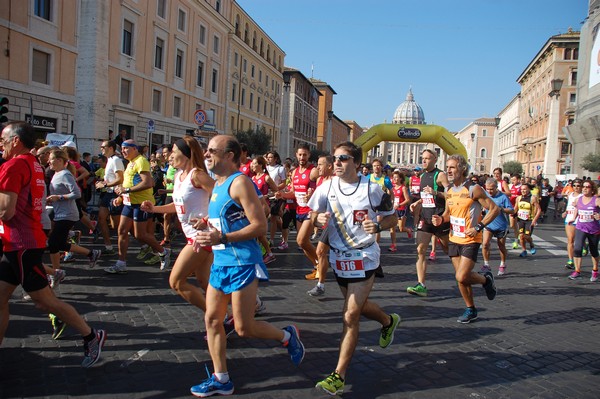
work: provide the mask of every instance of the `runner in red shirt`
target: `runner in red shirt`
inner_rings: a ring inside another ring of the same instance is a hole
[[[8,328],[9,314],[8,301],[19,284],[29,294],[38,308],[56,315],[60,320],[78,330],[84,339],[84,354],[83,367],[90,367],[98,361],[106,336],[105,331],[92,329],[73,307],[58,299],[48,285],[48,280],[42,261],[42,257],[46,244],[46,238],[41,225],[42,200],[45,185],[43,168],[30,152],[35,143],[35,136],[32,126],[24,122],[14,122],[7,125],[1,132],[1,144],[3,148],[3,156],[7,161],[0,168],[0,235],[2,239],[4,253],[0,261],[0,345]]]
[[[253,172],[251,167],[252,159],[249,159],[248,149],[246,145],[242,143],[241,146],[242,152],[240,158],[240,166],[239,171],[243,173],[247,176],[251,178],[254,176],[254,172]]]

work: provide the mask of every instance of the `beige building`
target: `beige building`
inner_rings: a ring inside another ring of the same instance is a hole
[[[349,140],[353,142],[361,135],[365,132],[365,128],[361,127],[356,121],[352,120],[345,120],[344,122],[350,129],[350,135]]]
[[[498,115],[500,122],[496,133],[494,136],[494,142],[491,163],[493,167],[502,167],[503,164],[510,161],[517,161],[517,148],[520,144],[519,141],[519,121],[520,99],[520,94],[517,94],[504,108]]]
[[[333,110],[333,96],[337,94],[333,88],[326,82],[317,79],[311,78],[310,81],[320,92],[317,134],[317,149],[333,154],[333,149],[336,144],[349,140],[351,128],[343,121],[336,116]]]
[[[577,71],[577,63],[580,33],[570,30],[566,33],[553,36],[549,39],[518,78],[517,81],[521,86],[519,117],[519,129],[517,160],[524,165],[524,173],[528,176],[536,176],[540,173],[549,178],[552,185],[556,175],[565,171],[565,163],[571,155],[571,144],[561,129],[573,121],[571,103],[576,93]]]
[[[499,165],[492,165],[492,155],[494,143],[494,136],[496,132],[498,121],[494,118],[480,118],[472,122],[455,134],[455,136],[463,145],[467,151],[468,161],[471,167],[471,172],[478,175],[485,174],[491,174],[493,169]]]
[[[7,46],[0,58],[0,95],[9,97],[9,119],[26,119],[33,109],[33,122],[40,136],[52,131],[77,134],[80,151],[98,152],[98,142],[107,137],[109,128],[117,132],[124,130],[140,143],[153,143],[154,147],[171,142],[189,132],[206,139],[215,134],[263,127],[272,137],[273,146],[279,136],[281,74],[285,54],[252,20],[233,0],[150,0],[146,1],[126,0],[95,1],[73,0],[45,0],[35,1],[5,0],[0,8],[0,40]]]

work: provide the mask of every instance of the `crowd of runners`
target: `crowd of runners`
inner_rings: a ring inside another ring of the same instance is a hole
[[[427,266],[435,260],[438,247],[450,257],[465,308],[456,321],[467,324],[478,318],[473,286],[481,286],[486,297],[492,301],[497,293],[495,278],[510,273],[509,263],[536,254],[533,229],[550,217],[564,219],[570,280],[582,279],[582,258],[589,252],[592,260],[591,282],[597,281],[600,204],[597,185],[590,179],[575,179],[553,187],[541,175],[531,180],[517,175],[505,176],[499,167],[489,176],[472,175],[465,157],[451,154],[444,165],[438,165],[437,152],[426,149],[421,154],[422,164],[411,169],[394,169],[378,158],[364,165],[362,149],[351,142],[338,143],[331,154],[320,156],[313,165],[309,145],[298,146],[293,157],[282,160],[276,151],[254,156],[232,136],[220,135],[211,139],[207,146],[188,135],[152,154],[133,140],[123,136],[101,142],[99,157],[78,153],[74,142],[51,148],[35,142],[32,127],[23,122],[13,122],[2,128],[3,163],[0,167],[0,234],[4,250],[0,263],[0,344],[8,327],[10,298],[20,284],[28,297],[50,317],[53,339],[59,339],[68,324],[78,330],[84,339],[84,368],[97,363],[107,336],[104,330],[90,327],[74,308],[54,295],[66,275],[62,264],[77,256],[86,257],[88,267],[93,269],[101,256],[115,262],[103,272],[117,276],[128,273],[127,256],[131,236],[143,245],[136,259],[169,272],[169,286],[188,302],[203,311],[209,351],[213,368],[205,381],[191,387],[191,394],[201,397],[235,392],[227,364],[227,337],[234,332],[241,336],[279,341],[295,366],[303,362],[304,350],[299,330],[291,323],[282,328],[255,318],[263,309],[258,283],[269,279],[268,264],[276,261],[277,252],[296,246],[303,251],[309,264],[304,277],[316,283],[306,294],[317,297],[326,295],[326,277],[330,268],[344,299],[339,355],[331,373],[315,386],[332,395],[343,393],[347,370],[357,344],[361,315],[382,324],[378,343],[382,349],[391,345],[401,318],[397,313],[386,314],[369,296],[376,277],[382,277],[381,251],[398,252],[398,239],[416,243],[416,251],[406,254],[416,258],[415,284],[405,290],[411,295],[427,297]],[[83,231],[73,229],[80,224],[94,240],[101,238],[105,249],[89,249],[78,244]],[[490,264],[493,238],[497,244],[500,262],[497,269]],[[382,230],[389,232],[391,244],[383,249],[379,243]],[[512,236],[512,249],[520,249],[519,256],[509,260],[507,241]],[[296,243],[289,243],[290,229],[296,229]],[[481,249],[483,261],[480,270],[474,270]],[[117,243],[111,241],[111,228],[117,231]],[[90,200],[97,203],[97,210],[88,207]],[[42,262],[47,250],[50,264]]]

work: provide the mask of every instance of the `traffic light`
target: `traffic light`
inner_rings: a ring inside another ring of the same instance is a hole
[[[8,119],[6,115],[4,115],[8,113],[8,108],[5,106],[8,105],[9,101],[7,97],[1,97],[0,100],[0,123],[4,123],[8,122]]]

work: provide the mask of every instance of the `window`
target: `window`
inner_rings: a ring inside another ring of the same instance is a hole
[[[232,87],[231,101],[234,102],[236,101],[237,85],[238,84],[234,83],[233,82]]]
[[[486,149],[481,149],[480,152],[480,158],[485,158],[483,159],[487,158],[487,153]]]
[[[576,93],[570,93],[569,96],[569,102],[573,104],[576,102]]]
[[[120,96],[120,103],[123,104],[131,105],[131,90],[132,82],[129,80],[125,79],[121,79]]]
[[[264,103],[263,109],[263,113],[266,117],[267,111],[267,101],[265,98]]]
[[[203,84],[204,80],[204,62],[200,61],[198,61],[197,72],[197,81],[196,85],[200,87],[201,87],[205,84]]]
[[[240,100],[240,105],[243,106],[245,105],[245,88],[242,88]]]
[[[242,69],[245,74],[247,70],[247,60],[245,59],[243,59],[242,64],[243,64]]]
[[[122,49],[122,53],[127,55],[132,56],[133,33],[134,24],[128,20],[124,20],[123,27]]]
[[[572,49],[570,48],[565,48],[564,51],[564,60],[570,60],[572,56]]]
[[[487,137],[487,129],[483,129],[482,132],[482,137]]]
[[[257,108],[256,112],[259,113],[260,113],[261,102],[261,98],[259,97],[257,97]]]
[[[234,58],[234,66],[238,67],[236,66],[238,66],[238,62],[239,54],[236,52],[235,51]]]
[[[249,107],[251,111],[253,108],[253,102],[254,96],[252,92],[250,93],[249,102]]]
[[[206,46],[206,28],[204,25],[200,24],[199,33],[199,43],[204,46],[205,44]]]
[[[251,68],[251,77],[254,78],[255,74],[255,67],[252,63]]]
[[[218,36],[214,36],[213,39],[213,51],[215,54],[219,54],[220,50],[220,40]]]
[[[39,17],[45,19],[49,21],[51,20],[51,10],[52,0],[35,0],[34,3],[34,14]]]
[[[262,70],[259,70],[259,75],[258,79],[259,83],[262,82]]]
[[[178,25],[178,30],[185,32],[186,30],[186,14],[184,10],[180,9],[179,8],[178,15],[178,22],[177,27]]]
[[[50,54],[34,49],[32,57],[32,81],[48,85],[50,84]]]
[[[152,101],[152,111],[157,113],[161,113],[162,107],[162,92],[159,90],[153,90]]]
[[[577,84],[577,71],[575,70],[573,71],[571,71],[570,77],[572,86],[576,86]]]
[[[156,38],[155,53],[154,67],[162,70],[163,66],[164,42],[161,38]]]
[[[177,96],[175,96],[173,100],[173,116],[179,118],[181,117],[181,98]]]
[[[165,19],[166,15],[166,1],[168,0],[157,0],[157,14],[160,18]]]
[[[175,76],[179,78],[182,78],[183,72],[183,51],[179,49],[178,49],[176,53],[175,68]]]
[[[212,76],[211,89],[212,93],[217,93],[218,74],[218,70],[214,69],[212,71]]]
[[[561,158],[563,158],[566,156],[571,154],[571,143],[567,142],[561,142]]]
[[[216,0],[215,5],[215,9],[219,14],[221,11],[221,2],[220,0]]]

